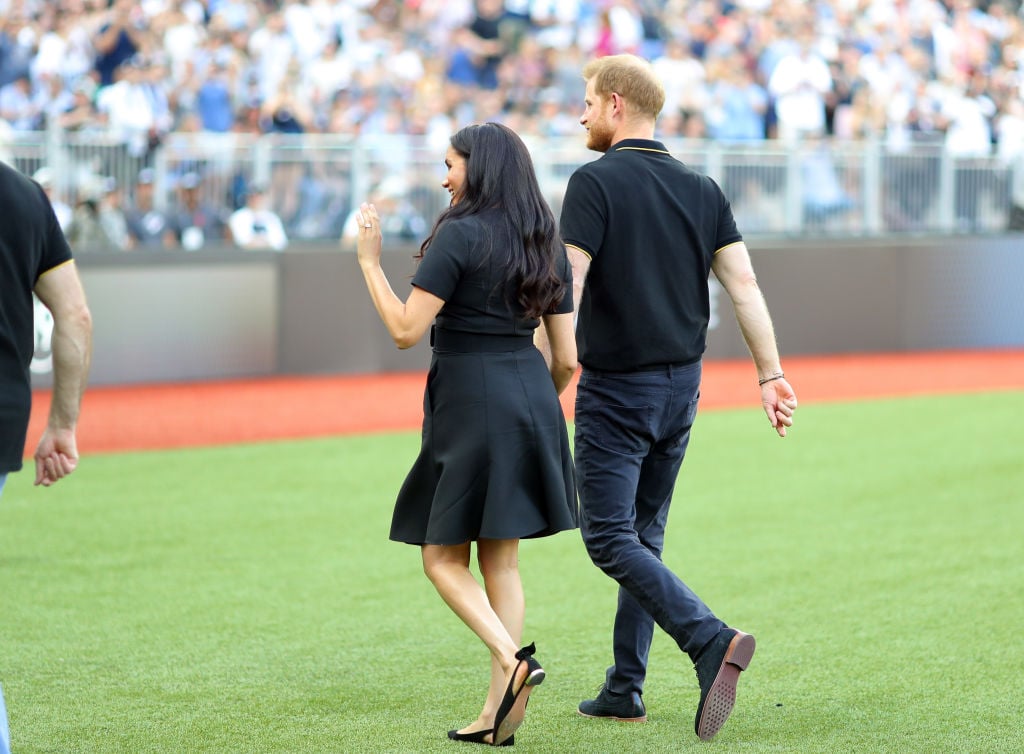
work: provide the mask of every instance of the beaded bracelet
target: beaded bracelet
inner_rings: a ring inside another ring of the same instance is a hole
[[[769,382],[780,379],[784,378],[784,373],[780,372],[780,373],[763,378],[758,380],[758,385],[762,386]]]

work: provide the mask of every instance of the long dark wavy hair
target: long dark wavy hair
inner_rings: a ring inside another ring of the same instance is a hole
[[[465,180],[458,200],[440,214],[417,256],[421,259],[442,225],[448,221],[477,214],[492,209],[500,209],[506,220],[502,227],[489,227],[491,252],[502,248],[506,254],[506,280],[516,286],[517,300],[529,318],[536,318],[554,311],[568,290],[560,274],[560,258],[566,254],[559,237],[553,213],[541,193],[529,151],[518,135],[506,126],[491,122],[464,127],[451,137],[450,142],[454,150],[466,159]]]

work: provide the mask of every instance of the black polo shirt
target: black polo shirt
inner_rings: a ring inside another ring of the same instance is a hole
[[[630,372],[665,364],[684,364],[699,361],[705,349],[710,310],[708,280],[715,252],[741,241],[728,201],[716,183],[672,157],[662,143],[650,140],[628,139],[616,143],[602,157],[579,168],[569,179],[559,223],[563,241],[592,259],[578,314],[577,336],[579,360],[585,367],[603,371]]]
[[[72,255],[47,196],[39,185],[4,163],[0,162],[0,289],[0,474],[21,469],[31,405],[31,389],[29,368],[35,347],[33,287],[43,273],[70,260]]]

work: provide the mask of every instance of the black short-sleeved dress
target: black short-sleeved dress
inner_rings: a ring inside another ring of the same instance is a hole
[[[505,278],[506,257],[504,216],[496,210],[443,223],[415,273],[413,284],[446,301],[432,329],[433,353],[424,396],[424,419],[421,450],[398,495],[390,535],[392,540],[414,544],[457,544],[474,540],[542,537],[577,527],[577,507],[573,467],[565,420],[549,370],[531,338],[538,320],[525,319]],[[567,293],[557,313],[572,312],[571,293]],[[561,274],[571,284],[571,270],[566,259]]]

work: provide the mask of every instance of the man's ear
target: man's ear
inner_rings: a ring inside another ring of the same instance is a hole
[[[625,111],[625,100],[616,92],[609,93],[609,98],[613,105],[613,114],[620,115],[624,115]]]

